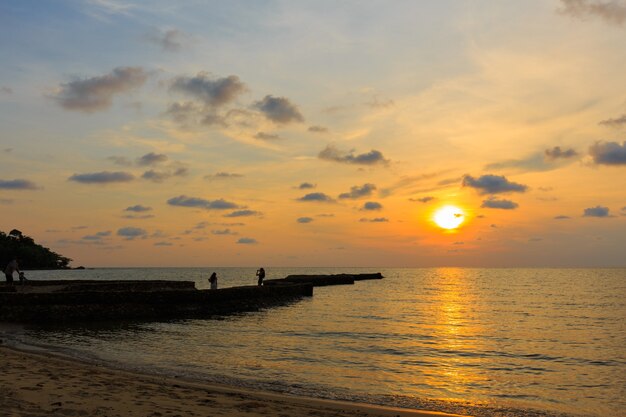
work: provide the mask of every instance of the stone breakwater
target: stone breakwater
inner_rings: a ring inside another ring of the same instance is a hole
[[[0,291],[0,321],[19,322],[59,322],[133,319],[142,320],[157,320],[181,318],[204,317],[256,310],[280,305],[313,294],[313,286],[309,284],[300,284],[272,287],[245,286],[215,290],[196,290],[193,282],[182,283],[178,281],[160,281],[150,285],[140,282],[130,282],[127,286],[125,281],[107,282],[83,282],[76,284],[66,280],[64,285],[56,283],[52,286],[41,284],[16,285],[9,291]]]
[[[299,284],[307,283],[316,286],[343,285],[351,285],[355,283],[355,281],[383,279],[383,275],[380,273],[371,273],[367,274],[342,274],[320,275],[290,275],[281,279],[266,280],[264,285],[274,285]]]
[[[193,281],[166,281],[162,280],[140,281],[121,280],[117,281],[73,280],[28,281],[24,284],[0,285],[0,321],[17,322],[59,322],[121,320],[163,320],[181,318],[206,317],[255,310],[272,307],[313,295],[313,287],[318,286],[352,284],[356,281],[368,279],[383,279],[382,274],[299,275],[291,275],[282,279],[266,280],[263,286],[247,286],[226,288],[217,290],[197,290]]]

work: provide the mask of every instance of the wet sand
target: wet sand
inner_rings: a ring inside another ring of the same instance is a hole
[[[328,417],[332,416],[353,417],[432,417],[452,416],[451,414],[373,406],[364,404],[322,400],[240,389],[166,377],[141,374],[117,370],[42,353],[26,352],[0,345],[0,408],[2,415],[35,417],[42,416],[144,416],[148,417],[199,416],[243,416],[252,417],[271,416],[288,417],[301,416]]]

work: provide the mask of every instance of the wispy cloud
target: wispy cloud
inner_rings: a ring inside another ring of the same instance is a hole
[[[361,209],[361,210],[368,211],[375,211],[380,210],[383,208],[382,204],[381,204],[377,202],[366,202]]]
[[[552,148],[545,150],[545,154],[546,158],[550,160],[563,159],[567,159],[572,158],[578,156],[578,154],[573,148],[563,150],[560,146],[556,146]]]
[[[210,106],[217,107],[222,106],[231,102],[247,89],[244,83],[237,76],[233,75],[221,78],[213,78],[206,72],[200,72],[194,77],[189,77],[181,76],[174,79],[171,85],[170,89],[174,91],[180,92],[199,100],[205,104]]]
[[[311,193],[307,194],[302,197],[298,198],[297,201],[308,202],[334,202],[334,200],[329,196],[324,193],[318,192],[314,193]]]
[[[211,230],[211,233],[214,235],[237,235],[238,233],[231,230],[232,229],[227,228],[225,229],[219,229]]]
[[[132,161],[128,158],[123,156],[109,156],[107,159],[113,162],[114,164],[122,166],[130,166],[132,165]]]
[[[119,67],[114,69],[111,73],[86,79],[77,79],[68,83],[61,84],[59,91],[55,94],[51,96],[57,103],[67,110],[81,111],[89,113],[104,110],[110,107],[112,103],[112,99],[115,94],[124,93],[142,86],[148,78],[148,74],[140,67]]]
[[[99,241],[106,237],[111,236],[111,231],[102,231],[91,235],[87,235],[82,237],[83,240],[86,240]]]
[[[617,142],[605,142],[599,141],[590,147],[589,153],[596,164],[611,165],[626,165],[626,140],[621,145]]]
[[[484,200],[481,205],[482,208],[503,209],[508,210],[516,209],[519,205],[512,201],[504,199],[495,199],[491,198],[493,199]]]
[[[284,97],[275,97],[271,95],[267,95],[261,100],[254,103],[253,107],[260,111],[266,118],[278,124],[285,124],[293,122],[304,122],[304,118],[300,112],[297,106],[293,104],[290,100]]]
[[[152,210],[152,208],[138,204],[137,205],[131,206],[128,207],[124,209],[124,211],[135,212],[146,212]]]
[[[355,155],[355,151],[351,150],[347,152],[342,151],[331,145],[329,145],[318,154],[319,158],[324,160],[348,164],[367,165],[387,165],[389,162],[379,150],[372,150],[366,153]]]
[[[133,174],[126,172],[116,172],[102,171],[104,172],[91,173],[79,174],[75,174],[68,178],[68,180],[85,184],[98,184],[121,183],[133,181],[135,178]]]
[[[264,132],[257,132],[254,136],[255,140],[256,139],[267,141],[273,141],[281,139],[279,135],[275,134],[272,134]]]
[[[218,172],[210,175],[206,175],[205,174],[204,179],[210,180],[215,179],[231,179],[240,178],[244,176],[242,174],[225,172]]]
[[[299,223],[303,224],[310,223],[314,221],[314,219],[310,217],[299,217],[296,221]]]
[[[35,190],[40,188],[33,182],[29,180],[22,179],[4,180],[0,179],[0,189],[11,190]]]
[[[374,190],[376,190],[376,186],[373,184],[367,183],[361,186],[352,186],[349,192],[342,193],[337,197],[340,199],[356,199],[371,196]]]
[[[308,189],[312,189],[316,188],[316,184],[305,182],[303,183],[301,183],[297,188],[301,190]]]
[[[599,125],[601,125],[614,128],[620,128],[618,127],[626,126],[626,114],[616,118],[610,118],[599,122]]]
[[[622,0],[560,0],[563,6],[560,10],[561,13],[575,17],[584,20],[590,17],[597,17],[610,24],[621,26],[626,22],[626,3]]]
[[[200,198],[193,197],[189,197],[185,195],[180,195],[180,196],[171,198],[167,200],[167,204],[174,206],[186,207],[195,208],[200,208],[210,210],[219,210],[234,209],[240,207],[236,204],[223,199],[213,200],[208,200]]]
[[[162,163],[168,160],[167,155],[163,154],[157,154],[152,152],[139,157],[136,162],[138,166],[150,166]]]
[[[243,237],[243,238],[238,239],[237,244],[258,244],[258,242],[256,239],[252,238]]]
[[[173,52],[177,52],[181,50],[183,46],[183,42],[185,37],[184,33],[177,29],[171,29],[163,31],[159,31],[155,33],[151,33],[146,36],[147,40],[161,47],[162,51]]]
[[[246,217],[260,215],[261,213],[257,211],[246,209],[242,210],[238,210],[224,215],[224,217],[234,218],[237,217]]]
[[[554,217],[555,220],[567,220],[572,218],[569,216],[563,215],[559,215]]]
[[[322,134],[330,132],[328,128],[323,126],[313,125],[314,126],[310,126],[307,130],[310,132],[315,133],[320,133]]]
[[[461,184],[465,187],[475,188],[480,194],[493,194],[513,192],[525,192],[529,188],[525,185],[509,181],[506,177],[493,175],[484,175],[478,178],[475,178],[469,175],[465,175]]]
[[[164,181],[172,177],[180,177],[188,175],[188,169],[185,167],[179,167],[174,169],[162,171],[150,170],[147,171],[142,174],[142,178],[148,180],[159,183]]]
[[[409,201],[424,203],[427,203],[436,199],[432,196],[424,196],[426,197],[416,198],[409,198]]]
[[[388,218],[382,217],[378,217],[376,218],[363,218],[359,219],[359,222],[380,223],[387,222],[390,220]]]
[[[118,229],[117,234],[117,235],[125,238],[128,240],[130,240],[141,237],[146,237],[147,233],[144,229],[140,228],[132,227],[126,227]]]
[[[144,220],[154,218],[155,216],[151,214],[145,214],[141,215],[133,214],[127,214],[129,215],[125,215],[121,216],[122,218],[136,220]]]
[[[597,205],[599,206],[584,209],[583,213],[583,217],[610,217],[609,212],[609,208],[607,207],[601,206]]]

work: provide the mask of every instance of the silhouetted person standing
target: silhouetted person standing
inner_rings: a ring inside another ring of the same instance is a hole
[[[211,290],[215,290],[218,289],[217,276],[215,272],[213,272],[210,277],[209,279],[210,287]]]
[[[265,273],[264,268],[260,268],[256,273],[256,276],[258,276],[258,286],[262,286],[263,285],[263,281],[265,277]]]
[[[13,284],[13,272],[17,271],[19,275],[20,271],[21,272],[19,269],[18,262],[16,257],[13,257],[13,258],[7,265],[5,269],[5,274],[6,282],[11,284],[12,282]]]

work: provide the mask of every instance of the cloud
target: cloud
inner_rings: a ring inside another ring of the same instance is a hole
[[[147,171],[142,174],[142,178],[148,180],[159,183],[169,178],[176,176],[186,176],[188,173],[188,169],[184,167],[180,167],[176,169],[168,171],[159,171],[151,170]]]
[[[385,165],[389,163],[389,161],[385,159],[382,153],[377,150],[371,150],[370,152],[362,154],[354,155],[354,149],[348,152],[344,152],[331,145],[329,145],[317,155],[321,159],[336,162],[349,164],[368,165],[375,165],[380,164]]]
[[[203,117],[201,123],[205,125],[218,125],[227,126],[222,116],[217,115],[211,110],[205,111],[202,107],[191,101],[186,102],[175,102],[169,105],[167,109],[164,113],[165,115],[170,117],[176,122],[183,125],[191,121],[196,122],[196,120],[199,116]]]
[[[393,184],[384,188],[379,191],[379,195],[382,197],[386,197],[400,190],[414,187],[422,182],[438,177],[450,170],[448,169],[437,172],[433,172],[411,176],[403,176]],[[434,191],[451,184],[457,185],[461,179],[460,177],[453,179],[448,179],[440,181],[439,180],[438,187],[430,188],[426,190],[419,190],[412,189],[410,193],[414,194]]]
[[[613,165],[626,165],[626,141],[624,141],[621,146],[618,142],[605,142],[599,141],[590,147],[589,152],[596,164]]]
[[[207,175],[203,178],[209,180],[214,179],[229,179],[240,178],[244,176],[242,174],[234,173],[222,172],[218,172],[216,173],[211,175]]]
[[[518,208],[518,204],[512,201],[503,199],[502,200],[494,199],[490,199],[482,201],[481,208],[486,208],[501,209],[510,210]]]
[[[238,239],[237,244],[257,244],[258,242],[256,239],[252,238],[244,238],[246,237]]]
[[[308,189],[312,189],[316,188],[316,184],[309,183],[307,182],[303,182],[305,183],[301,183],[297,188],[301,190]]]
[[[554,217],[555,220],[564,220],[571,219],[571,217],[564,215],[559,215]]]
[[[366,202],[363,206],[361,210],[370,211],[380,210],[384,207],[379,203],[377,202]]]
[[[155,241],[154,246],[160,246],[167,247],[172,246],[174,245],[170,242],[162,241],[158,242],[156,242]]]
[[[226,217],[232,218],[237,217],[244,217],[253,216],[261,214],[260,212],[252,210],[246,209],[244,210],[238,210],[225,215],[223,216]]]
[[[78,79],[61,85],[60,89],[52,98],[58,102],[61,106],[67,110],[72,110],[81,111],[89,113],[107,109],[111,106],[112,99],[115,94],[127,92],[143,85],[148,77],[147,73],[140,67],[119,67],[114,69],[111,73],[101,76],[84,79]]]
[[[141,205],[137,204],[139,205],[130,206],[124,209],[124,211],[137,212],[144,212],[152,210],[152,208],[150,207],[145,206]]]
[[[304,118],[300,112],[297,106],[290,102],[290,100],[284,97],[275,97],[271,95],[266,95],[263,99],[254,103],[253,107],[260,111],[266,118],[278,124],[286,124],[292,122],[304,122]]]
[[[115,172],[103,171],[103,172],[80,174],[75,174],[68,178],[68,180],[86,184],[103,184],[112,183],[129,182],[134,180],[135,178],[133,174],[126,172]]]
[[[329,129],[327,127],[314,125],[315,126],[311,126],[307,129],[309,132],[316,133],[328,133],[329,131]]]
[[[176,29],[171,29],[166,31],[153,34],[149,34],[147,37],[148,40],[160,46],[164,51],[171,52],[179,52],[182,48],[182,43],[184,36],[182,32]]]
[[[142,166],[149,166],[164,162],[168,160],[167,155],[163,154],[157,154],[152,152],[137,158],[137,165]]]
[[[569,15],[584,20],[588,17],[598,17],[610,24],[620,26],[626,22],[626,5],[623,1],[617,0],[561,0],[563,8],[559,10],[562,14]]]
[[[313,222],[314,219],[310,217],[301,217],[296,220],[299,223],[304,224]]]
[[[217,210],[234,209],[239,207],[237,204],[223,200],[224,199],[213,200],[213,201],[200,198],[188,197],[184,195],[179,195],[181,196],[171,198],[167,200],[167,204],[174,206],[197,208],[201,208],[209,210]]]
[[[147,235],[147,233],[144,229],[132,227],[126,227],[118,229],[117,234],[119,236],[125,237],[129,240],[131,240],[138,237],[143,237]]]
[[[601,206],[597,205],[599,206],[584,209],[583,217],[610,217],[609,214],[609,209],[610,208]]]
[[[311,193],[307,194],[304,196],[297,199],[298,201],[307,202],[334,202],[334,200],[329,196],[325,194],[320,192],[315,192],[317,193]]]
[[[105,237],[107,237],[111,235],[111,231],[101,231],[103,232],[98,232],[92,235],[87,235],[82,237],[83,240],[99,241],[103,239]]]
[[[7,205],[13,204],[16,201],[12,199],[0,198],[0,204]]]
[[[609,127],[618,128],[624,126],[626,126],[626,114],[620,117],[616,118],[610,118],[599,122],[599,125],[601,125]]]
[[[0,179],[0,189],[13,190],[35,190],[40,188],[32,181],[23,179],[3,180]]]
[[[436,199],[435,197],[431,196],[424,196],[426,197],[416,198],[409,198],[409,201],[425,203],[427,203]]]
[[[386,218],[384,217],[379,217],[377,218],[373,218],[367,219],[369,218],[363,218],[359,219],[359,222],[366,222],[377,223],[386,222],[390,221]]]
[[[128,166],[132,165],[132,164],[131,160],[123,156],[111,156],[106,159],[110,160],[117,165],[124,166]]]
[[[237,233],[232,231],[228,228],[224,229],[218,230],[211,230],[211,233],[215,235],[237,235]]]
[[[376,191],[376,185],[367,183],[362,186],[352,186],[349,192],[345,193],[341,193],[338,197],[340,199],[356,199],[364,197],[370,196],[375,189]]]
[[[156,216],[150,214],[142,215],[138,215],[128,214],[130,215],[125,215],[120,217],[127,219],[139,220],[143,220],[153,218]]]
[[[209,77],[208,72],[200,72],[194,77],[178,77],[173,80],[170,89],[176,91],[186,94],[197,99],[210,106],[219,107],[229,103],[246,90],[245,84],[240,81],[239,77],[232,75],[227,77],[214,79]]]
[[[3,87],[0,87],[0,94],[4,94],[9,95],[13,94],[13,90],[10,88],[5,86],[1,86]]]
[[[550,160],[563,159],[567,159],[572,158],[578,155],[578,154],[575,150],[571,148],[566,150],[562,150],[560,146],[556,146],[551,149],[545,149],[545,157]]]
[[[557,169],[573,161],[578,154],[574,149],[568,149],[564,150],[558,146],[529,155],[521,159],[511,159],[494,163],[487,164],[484,170],[491,170],[514,169],[525,172],[529,171],[534,172],[548,171]]]
[[[256,139],[268,141],[278,140],[281,139],[279,135],[275,134],[271,134],[263,132],[259,132],[254,135],[255,140]]]
[[[390,99],[388,100],[381,100],[377,97],[374,97],[373,99],[368,102],[364,103],[366,105],[373,108],[387,108],[392,107],[395,105],[394,101]]]
[[[480,194],[493,194],[513,192],[525,192],[528,187],[522,184],[511,182],[503,176],[489,175],[484,175],[478,178],[477,179],[469,175],[465,175],[462,181],[462,185],[465,187],[475,188]]]

